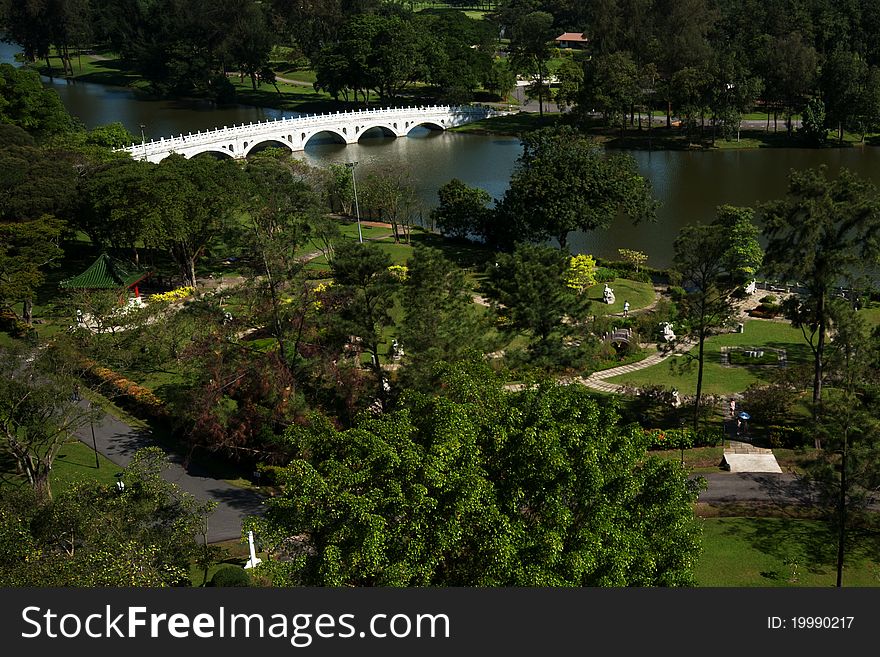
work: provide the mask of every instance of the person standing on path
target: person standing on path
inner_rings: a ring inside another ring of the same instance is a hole
[[[630,305],[628,301],[625,301],[623,308],[623,315],[624,317],[628,317],[628,313]]]

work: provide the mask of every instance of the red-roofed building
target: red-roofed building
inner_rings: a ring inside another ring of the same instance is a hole
[[[560,48],[586,49],[589,40],[581,33],[565,33],[554,39]]]

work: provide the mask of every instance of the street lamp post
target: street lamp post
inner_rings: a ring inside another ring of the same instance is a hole
[[[93,447],[95,458],[95,464],[96,469],[100,469],[100,465],[98,451],[96,443],[96,439],[94,425],[94,416],[92,408],[92,404],[89,400],[89,414],[91,433],[92,438],[93,442]]]
[[[95,465],[96,469],[100,469],[99,457],[96,442],[96,437],[94,427],[94,418],[93,405],[91,400],[87,398],[86,402],[89,418],[95,458]],[[71,397],[72,401],[78,404],[82,401],[82,397],[79,384],[76,384]]]
[[[145,124],[140,123],[139,126],[141,131],[142,137],[143,160],[146,160],[146,153],[145,134],[144,132]]]
[[[359,242],[363,243],[362,231],[361,226],[357,193],[355,172],[355,168],[358,163],[358,161],[344,163],[346,164],[344,165],[351,170],[355,204],[357,223],[358,226]]]

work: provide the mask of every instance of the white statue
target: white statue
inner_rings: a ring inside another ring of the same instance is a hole
[[[615,301],[615,297],[613,289],[609,287],[606,282],[604,287],[603,294],[603,301],[607,304],[613,304]]]
[[[676,339],[672,326],[672,323],[668,322],[660,323],[661,331],[661,338],[666,342],[670,342]]]
[[[244,567],[246,569],[250,569],[255,567],[263,561],[256,556],[253,536],[253,532],[249,530],[248,535],[249,549],[250,553],[250,557]]]

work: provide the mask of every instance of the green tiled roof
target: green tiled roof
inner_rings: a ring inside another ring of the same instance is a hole
[[[126,264],[112,258],[103,252],[87,270],[77,276],[61,281],[60,287],[67,289],[110,289],[127,288],[149,275],[149,271],[137,268],[133,265]]]

